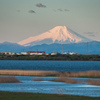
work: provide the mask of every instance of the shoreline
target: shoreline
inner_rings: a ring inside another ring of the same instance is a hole
[[[72,77],[87,78],[100,78],[100,71],[94,70],[87,71],[77,72],[66,72],[52,71],[38,70],[10,70],[4,69],[6,70],[0,70],[0,75],[7,75],[22,76],[44,76],[59,77]]]
[[[49,60],[58,61],[56,60],[61,61],[100,61],[100,55],[87,55],[83,54],[82,56],[82,54],[78,55],[74,55],[76,54],[72,55],[66,54],[68,55],[0,55],[0,60],[42,60],[40,61],[44,60],[47,61],[47,60],[51,61]]]

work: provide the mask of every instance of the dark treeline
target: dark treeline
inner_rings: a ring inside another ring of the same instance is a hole
[[[61,55],[0,55],[0,60],[61,60],[72,61],[76,61],[74,60],[79,61],[100,61],[100,55],[63,55],[59,54]]]

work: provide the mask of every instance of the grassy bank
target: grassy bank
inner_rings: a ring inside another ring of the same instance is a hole
[[[9,92],[4,92],[0,91],[0,100],[100,100],[100,97],[93,97],[79,96],[66,95],[54,94],[47,94],[33,93],[23,93]]]
[[[72,55],[66,54],[68,55],[57,54],[59,55],[0,55],[0,60],[60,60],[73,61],[100,61],[100,55]]]

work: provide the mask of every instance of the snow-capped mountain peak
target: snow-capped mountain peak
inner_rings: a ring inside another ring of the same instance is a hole
[[[54,43],[56,40],[61,41],[63,42],[67,40],[72,41],[77,41],[75,42],[81,41],[81,39],[77,37],[69,31],[68,30],[66,27],[67,26],[58,26],[54,28],[49,32],[52,33],[51,37],[53,40]]]
[[[26,46],[34,45],[46,43],[48,44],[55,43],[65,43],[63,44],[68,43],[74,43],[81,42],[89,40],[88,39],[84,37],[73,31],[65,26],[57,26],[52,29],[46,32],[36,36],[32,37],[30,37],[22,41],[18,42],[18,44]]]

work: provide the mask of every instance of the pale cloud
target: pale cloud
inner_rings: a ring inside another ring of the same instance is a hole
[[[63,12],[61,11],[64,11],[60,8],[60,9],[57,10]]]
[[[94,34],[94,32],[85,32],[85,34]]]
[[[35,5],[38,7],[44,7],[45,9],[46,5],[41,4],[43,3],[39,3]]]
[[[20,12],[20,10],[17,10],[17,12]]]
[[[70,11],[68,9],[64,9],[64,11]]]
[[[89,35],[87,36],[93,36],[91,37],[95,36],[95,32],[85,32],[85,34]]]
[[[95,37],[95,35],[94,35],[90,35],[88,36]]]
[[[69,12],[71,10],[67,9],[63,9],[59,8],[60,9],[54,10],[53,11],[57,12],[55,11],[65,12]]]
[[[31,10],[27,11],[30,13],[37,13],[35,11]]]

